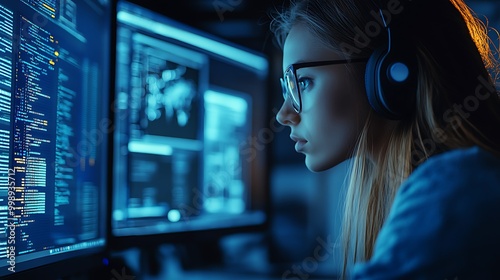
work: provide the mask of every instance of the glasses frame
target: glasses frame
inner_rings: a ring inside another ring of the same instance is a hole
[[[322,66],[351,63],[367,62],[369,58],[354,58],[356,59],[333,60],[319,61],[296,63],[292,64],[288,66],[284,73],[284,77],[280,78],[283,94],[284,99],[286,102],[287,96],[291,98],[292,106],[296,113],[300,113],[302,109],[302,104],[300,87],[297,85],[299,84],[296,72],[298,69],[305,68]],[[285,82],[286,77],[291,70],[294,78],[294,82],[297,89],[298,101],[298,105],[294,100],[291,90]]]

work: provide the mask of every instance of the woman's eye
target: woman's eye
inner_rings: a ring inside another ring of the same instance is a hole
[[[311,79],[303,77],[299,78],[298,82],[298,86],[301,91],[305,90],[310,84],[311,83]]]

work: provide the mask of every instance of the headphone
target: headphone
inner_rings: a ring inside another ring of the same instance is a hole
[[[416,109],[416,95],[417,67],[415,54],[414,50],[415,48],[402,40],[397,41],[393,40],[390,28],[386,22],[381,8],[380,15],[388,35],[388,42],[374,51],[368,60],[365,73],[365,83],[368,100],[372,108],[379,114],[389,119],[398,120],[406,119],[412,116]]]

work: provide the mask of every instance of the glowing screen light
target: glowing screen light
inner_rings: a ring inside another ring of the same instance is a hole
[[[117,15],[117,20],[139,28],[141,28],[152,31],[159,35],[171,38],[194,46],[225,57],[264,72],[267,73],[268,67],[268,63],[265,58],[254,54],[202,36],[156,21],[129,13],[125,11],[119,11]]]

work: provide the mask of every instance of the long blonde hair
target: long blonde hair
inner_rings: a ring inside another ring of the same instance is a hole
[[[431,156],[449,150],[477,145],[500,156],[500,136],[497,131],[500,126],[500,98],[495,88],[498,66],[486,26],[462,0],[420,0],[405,10],[401,18],[391,19],[397,24],[405,19],[406,31],[416,43],[415,53],[418,63],[418,76],[415,113],[410,120],[402,120],[391,130],[384,157],[376,158],[369,157],[371,135],[370,131],[375,112],[369,113],[352,154],[352,162],[344,209],[343,232],[344,250],[343,275],[347,274],[350,264],[370,259],[377,236],[388,214],[397,190],[414,169]],[[288,33],[294,24],[301,23],[333,50],[350,57],[367,57],[388,39],[385,33],[372,37],[367,45],[347,55],[344,46],[356,46],[356,33],[374,20],[373,12],[380,9],[374,1],[358,0],[305,0],[293,2],[289,8],[274,15],[271,24],[271,28],[280,47],[282,47]],[[457,111],[457,106],[465,106],[468,111]],[[425,20],[420,19],[419,15],[425,15]]]

